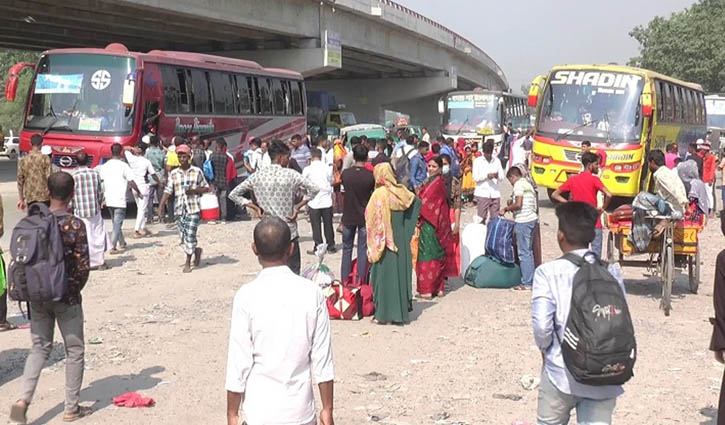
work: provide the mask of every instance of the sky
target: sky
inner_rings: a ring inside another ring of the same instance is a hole
[[[638,43],[627,34],[637,25],[645,25],[656,16],[669,17],[672,12],[683,10],[693,4],[693,0],[491,0],[395,0],[399,3],[446,26],[483,49],[503,70],[513,91],[520,92],[521,85],[530,83],[537,75],[546,74],[552,66],[563,64],[585,63],[611,63],[626,64],[630,57],[638,56]]]

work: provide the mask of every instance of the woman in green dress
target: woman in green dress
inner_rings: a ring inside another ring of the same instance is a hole
[[[372,265],[370,279],[374,289],[375,315],[375,322],[380,324],[395,323],[408,323],[409,313],[412,309],[412,283],[413,253],[410,245],[418,243],[414,237],[420,209],[420,202],[413,193],[398,182],[389,163],[380,163],[374,169],[376,188],[371,197],[365,211],[367,234],[367,249],[369,261]]]

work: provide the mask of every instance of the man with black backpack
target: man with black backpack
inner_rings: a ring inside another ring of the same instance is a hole
[[[30,308],[32,347],[24,368],[22,391],[20,398],[11,408],[10,420],[14,423],[26,424],[27,409],[32,400],[42,369],[50,354],[53,344],[53,335],[56,322],[64,340],[66,364],[65,405],[63,421],[70,422],[90,414],[90,408],[78,405],[84,370],[84,331],[81,292],[88,279],[90,267],[86,230],[83,221],[67,212],[74,193],[74,179],[69,173],[55,172],[49,178],[50,208],[41,203],[29,207],[29,216],[20,221],[14,230],[11,245],[12,261],[8,270],[9,295],[12,300],[29,302]],[[44,243],[38,243],[40,235],[44,236]]]
[[[561,425],[568,424],[572,408],[577,410],[577,422],[581,425],[610,424],[617,397],[623,393],[622,384],[631,378],[636,357],[636,345],[632,323],[626,301],[621,270],[615,266],[608,266],[587,249],[594,238],[595,223],[599,213],[591,206],[582,202],[570,202],[557,206],[556,211],[559,223],[557,238],[563,257],[540,266],[535,272],[532,297],[532,318],[535,341],[541,351],[544,362],[538,400],[537,425]]]

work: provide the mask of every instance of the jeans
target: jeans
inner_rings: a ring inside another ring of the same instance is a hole
[[[31,331],[32,348],[26,361],[23,376],[22,393],[20,399],[29,404],[32,400],[42,369],[49,356],[53,346],[53,337],[56,320],[65,345],[66,364],[65,369],[66,374],[65,385],[65,413],[72,413],[77,412],[84,371],[84,341],[83,312],[81,304],[71,305],[60,302],[30,303],[31,319]]]
[[[341,280],[345,281],[352,271],[352,253],[355,237],[357,231],[357,276],[358,282],[364,282],[368,262],[367,257],[367,233],[365,225],[360,226],[354,225],[343,225],[343,248],[341,264]]]
[[[333,211],[331,206],[330,208],[318,209],[310,208],[310,218],[315,249],[323,243],[322,232],[322,226],[324,226],[325,239],[327,243],[328,249],[332,249],[335,247],[333,222]]]
[[[126,208],[109,207],[111,214],[113,228],[111,240],[111,246],[115,249],[119,243],[122,247],[126,245],[126,242],[123,235],[122,230],[122,225],[125,218]]]
[[[299,241],[299,237],[295,237],[291,242],[294,246],[293,251],[287,262],[287,266],[291,269],[293,273],[299,275],[301,270],[301,261]]]
[[[601,258],[602,253],[603,241],[603,228],[595,228],[595,236],[594,240],[590,243],[590,250],[598,257],[596,258]]]
[[[220,214],[220,221],[226,221],[228,216],[227,212],[228,212],[227,204],[228,188],[216,188],[216,194],[219,206]]]
[[[537,220],[525,223],[515,223],[514,231],[516,236],[518,254],[522,275],[522,284],[526,286],[531,286],[533,282],[534,271],[533,240],[533,232],[536,226]]]
[[[537,407],[537,425],[565,425],[569,423],[571,410],[576,408],[577,416],[577,424],[582,425],[609,425],[616,402],[616,398],[600,400],[588,399],[562,393],[552,384],[545,372],[542,374]]]

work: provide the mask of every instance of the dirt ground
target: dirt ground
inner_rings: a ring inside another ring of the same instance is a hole
[[[175,233],[161,225],[153,229],[158,236],[140,240],[129,239],[129,250],[118,256],[108,257],[112,270],[92,273],[84,293],[85,339],[101,338],[102,344],[86,344],[86,372],[81,397],[84,404],[92,405],[96,412],[82,423],[127,425],[148,424],[225,424],[225,371],[231,303],[235,291],[261,269],[250,249],[253,221],[223,225],[202,225],[198,233],[205,256],[202,267],[187,276],[181,273],[183,258]],[[449,294],[439,301],[416,302],[411,324],[403,326],[378,326],[368,320],[332,322],[336,376],[335,417],[337,425],[375,423],[404,425],[433,424],[510,424],[517,420],[534,421],[537,391],[523,388],[521,381],[525,375],[538,376],[542,365],[530,328],[530,293],[505,290],[477,290],[454,281]],[[701,235],[703,281],[698,295],[689,294],[686,275],[679,274],[674,290],[672,315],[668,318],[658,309],[662,287],[642,269],[626,268],[628,300],[634,319],[639,352],[634,378],[627,384],[615,410],[615,424],[713,424],[723,369],[708,350],[711,326],[714,260],[724,240],[715,221]],[[56,331],[56,343],[49,363],[41,378],[28,418],[34,424],[61,423],[64,381],[62,340]],[[23,363],[31,343],[28,329],[0,334],[0,416],[5,416],[20,390]],[[542,236],[545,261],[560,256],[555,239],[556,221],[551,203],[542,200]],[[111,397],[133,390],[156,400],[156,407],[137,409],[113,407]],[[314,260],[304,252],[312,247],[308,222],[301,221],[303,265]],[[339,274],[340,253],[326,258],[326,263]],[[11,320],[22,322],[16,305],[10,305]],[[472,207],[464,212],[464,224],[471,222]],[[133,229],[130,220],[124,228]]]

